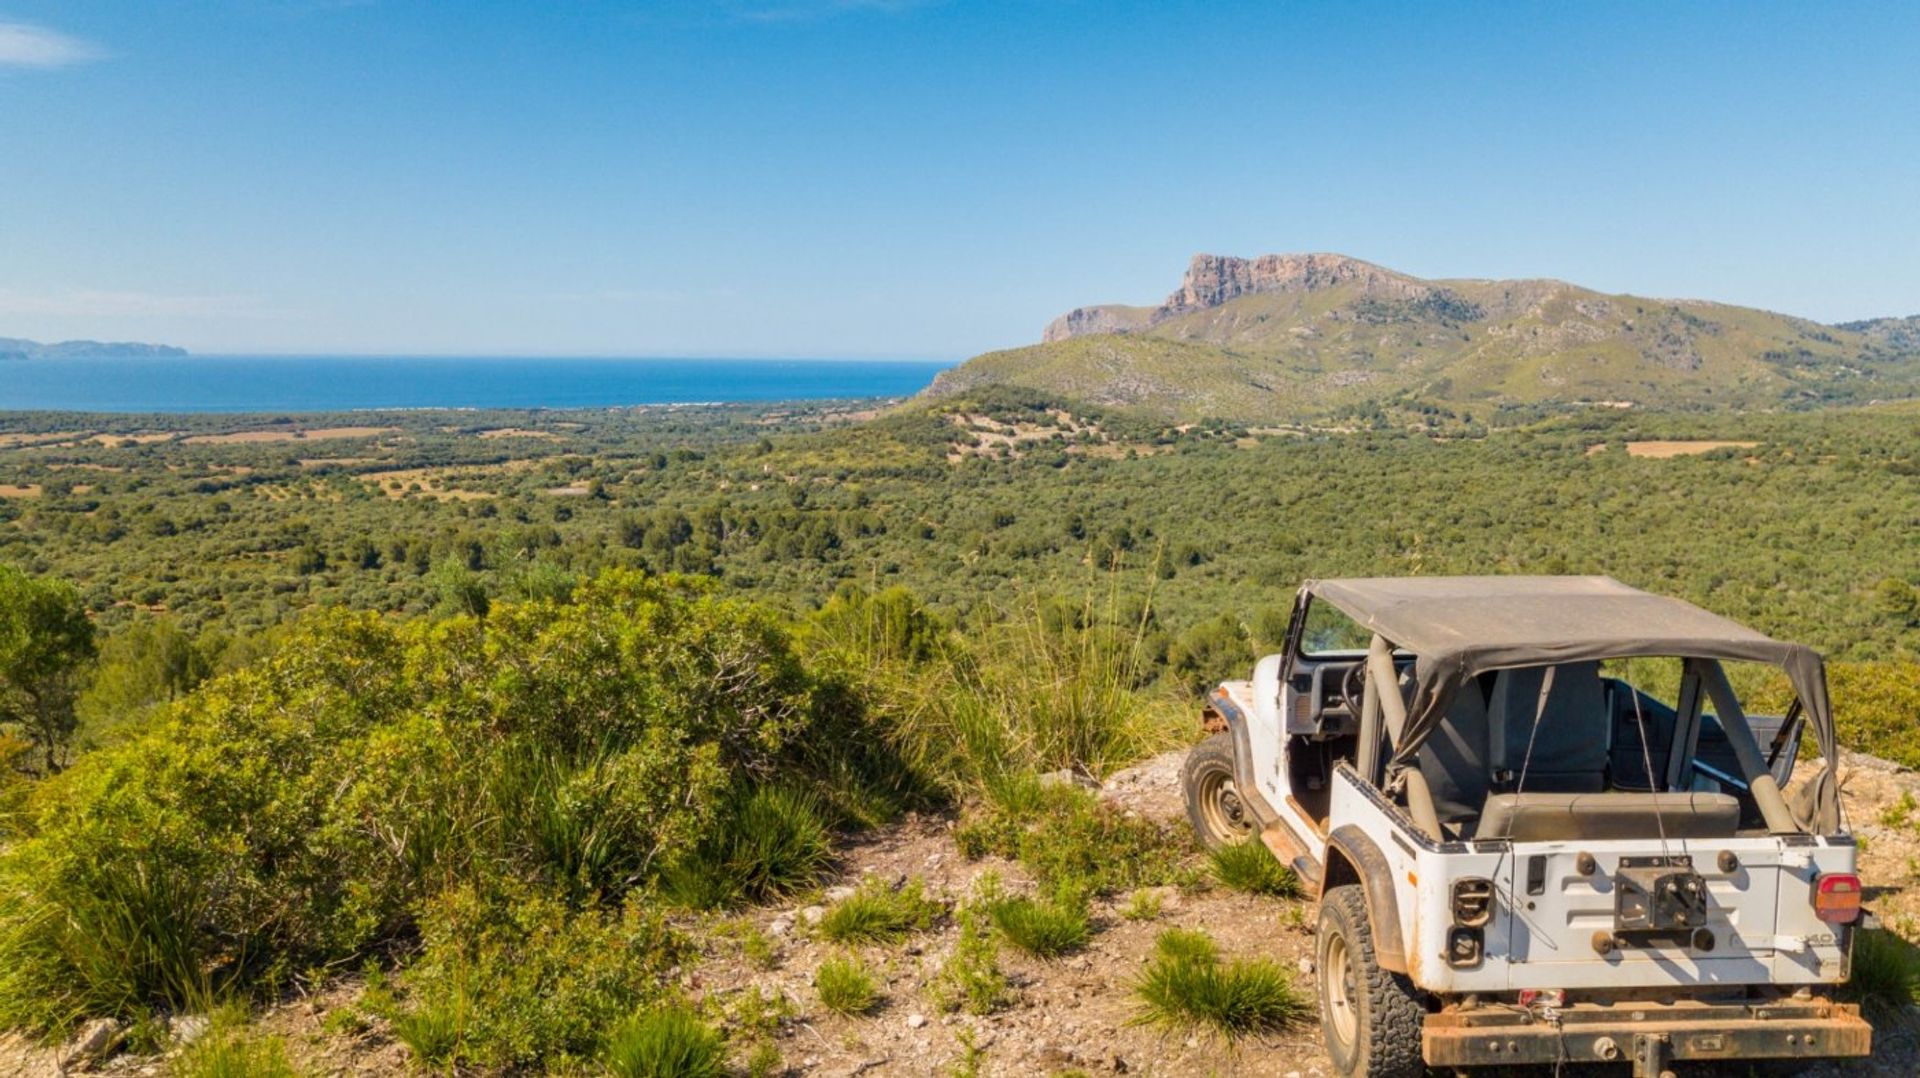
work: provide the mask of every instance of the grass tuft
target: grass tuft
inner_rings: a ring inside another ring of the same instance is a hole
[[[1842,992],[1845,997],[1883,1015],[1901,1014],[1912,1004],[1920,1003],[1920,949],[1900,936],[1886,930],[1864,929],[1855,932],[1851,960],[1851,975]]]
[[[872,973],[856,958],[848,956],[827,959],[817,968],[814,979],[814,986],[823,1006],[836,1013],[851,1016],[859,1016],[871,1012],[880,1000],[878,986]]]
[[[602,1053],[602,1061],[614,1078],[721,1078],[726,1072],[726,1059],[721,1035],[691,1010],[681,1005],[666,1005],[632,1016],[616,1027],[608,1036]]]
[[[832,840],[820,799],[811,794],[778,786],[754,788],[724,819],[716,833],[665,872],[663,883],[671,900],[692,908],[708,909],[779,898],[816,885],[830,874],[833,858]]]
[[[1244,893],[1274,897],[1293,898],[1300,894],[1299,880],[1290,869],[1280,864],[1262,842],[1251,839],[1216,848],[1209,853],[1210,866],[1214,876],[1222,885]]]
[[[233,1008],[221,1008],[214,1013],[211,1029],[197,1041],[186,1048],[172,1064],[169,1072],[179,1078],[298,1078],[299,1073],[288,1060],[283,1043],[279,1038],[259,1035],[247,1027],[244,1012]]]
[[[1092,933],[1084,901],[1074,903],[1069,897],[1045,903],[1025,896],[1000,899],[988,906],[988,915],[1003,938],[1022,952],[1038,958],[1051,959],[1083,948],[1089,942]]]
[[[1168,929],[1158,938],[1155,957],[1133,986],[1141,1009],[1134,1022],[1174,1029],[1198,1026],[1212,1030],[1231,1041],[1244,1035],[1280,1029],[1306,1016],[1312,1009],[1285,969],[1267,959],[1237,960],[1222,964],[1213,941],[1203,933]]]
[[[1143,888],[1133,892],[1128,901],[1120,910],[1121,916],[1130,921],[1141,921],[1157,919],[1160,915],[1163,907],[1162,897],[1158,892]]]
[[[842,943],[896,942],[910,933],[930,928],[945,910],[944,904],[924,896],[922,882],[916,878],[895,890],[877,879],[869,879],[853,894],[841,900],[829,909],[818,924],[818,931],[823,938]]]
[[[389,1023],[393,1034],[411,1053],[418,1062],[429,1067],[450,1067],[455,1061],[467,1034],[469,1013],[468,998],[463,990],[456,988],[442,997],[423,1000],[411,1010],[393,1014]]]

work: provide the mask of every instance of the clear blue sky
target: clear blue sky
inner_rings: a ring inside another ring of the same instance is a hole
[[[1920,15],[1912,4],[1388,5],[857,0],[735,0],[713,3],[431,3],[426,0],[198,0],[178,3],[0,0],[0,336],[159,339],[206,351],[957,357],[1035,339],[1049,317],[1084,302],[1158,302],[1194,252],[1340,251],[1426,276],[1555,276],[1610,290],[1723,299],[1829,320],[1920,312]]]

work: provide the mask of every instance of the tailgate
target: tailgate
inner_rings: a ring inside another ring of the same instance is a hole
[[[1509,899],[1505,940],[1488,940],[1492,952],[1503,942],[1511,988],[1579,988],[1618,985],[1726,983],[1816,983],[1844,978],[1844,934],[1815,916],[1812,903],[1813,881],[1820,872],[1852,872],[1853,846],[1789,846],[1785,840],[1763,837],[1720,840],[1674,840],[1663,855],[1646,843],[1514,843],[1498,886]],[[1699,904],[1669,908],[1648,896],[1662,886],[1690,887],[1705,886]],[[1650,905],[1661,905],[1659,929],[1637,928]]]

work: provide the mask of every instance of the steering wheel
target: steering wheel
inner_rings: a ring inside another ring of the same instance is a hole
[[[1363,662],[1354,664],[1343,673],[1339,686],[1340,697],[1354,719],[1358,720],[1362,714],[1362,702],[1367,674],[1367,665]]]

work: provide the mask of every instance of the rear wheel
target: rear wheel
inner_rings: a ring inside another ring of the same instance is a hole
[[[1421,1036],[1426,1012],[1410,980],[1378,966],[1364,893],[1358,885],[1343,885],[1329,890],[1322,899],[1316,946],[1323,1036],[1335,1073],[1346,1078],[1418,1078],[1425,1073]]]
[[[1201,840],[1210,849],[1245,841],[1254,833],[1254,818],[1240,795],[1235,782],[1233,741],[1229,732],[1221,732],[1208,737],[1189,753],[1183,771],[1183,784],[1190,821]]]

